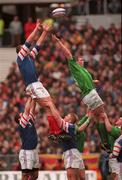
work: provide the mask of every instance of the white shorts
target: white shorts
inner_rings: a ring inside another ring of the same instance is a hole
[[[33,83],[27,86],[26,90],[26,94],[27,94],[33,98],[33,99],[35,98],[39,99],[37,98],[43,98],[51,96],[50,95],[46,89],[44,87],[41,82],[36,82],[34,83]]]
[[[101,105],[103,105],[104,104],[102,100],[94,88],[93,90],[82,99],[83,103],[87,105],[90,110],[94,110]]]
[[[68,150],[63,153],[64,161],[64,163],[65,169],[70,168],[72,168],[85,169],[83,161],[82,156],[78,150],[74,148],[75,149],[72,149]]]
[[[119,175],[120,171],[120,165],[116,158],[109,158],[109,172],[114,173],[118,175]]]
[[[122,180],[122,163],[119,163],[120,168],[120,172],[118,178],[118,180]]]
[[[24,149],[20,150],[19,156],[19,160],[21,165],[21,168],[22,170],[27,169],[32,170],[34,168],[39,168],[39,157],[37,149],[31,150],[22,150]]]

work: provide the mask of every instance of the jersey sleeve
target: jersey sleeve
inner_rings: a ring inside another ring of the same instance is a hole
[[[20,116],[19,125],[23,128],[25,128],[29,121],[29,119],[27,119],[22,115],[24,114],[20,114]]]
[[[23,61],[24,59],[30,51],[30,48],[31,44],[27,42],[25,42],[25,43],[22,47],[18,54],[18,58]]]
[[[73,57],[72,59],[68,59],[68,63],[70,64],[74,64],[75,66],[76,62],[76,59]]]
[[[122,138],[121,140],[117,142],[116,140],[113,148],[113,153],[112,151],[113,156],[118,157],[122,147]]]
[[[113,126],[111,131],[110,134],[112,136],[116,138],[116,139],[120,136],[121,132],[121,129],[118,128]]]
[[[81,118],[77,125],[79,126],[77,127],[79,127],[85,123],[89,118],[89,117],[85,115],[85,116],[82,117],[82,120]]]
[[[66,132],[70,134],[71,135],[75,135],[77,130],[77,129],[76,125],[66,122],[63,120],[62,121],[61,128]]]
[[[30,54],[33,59],[35,59],[38,54],[40,50],[40,46],[36,45],[35,46],[31,51]]]

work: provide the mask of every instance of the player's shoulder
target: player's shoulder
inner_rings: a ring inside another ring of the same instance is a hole
[[[122,135],[117,139],[118,143],[120,143],[122,146]]]
[[[69,132],[69,133],[74,134],[78,133],[77,132],[77,125],[75,124],[69,123],[69,128],[68,126]]]

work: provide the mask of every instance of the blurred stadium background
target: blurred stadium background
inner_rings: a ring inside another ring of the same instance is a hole
[[[26,101],[25,92],[25,88],[16,64],[16,59],[15,46],[20,43],[22,43],[32,30],[35,25],[36,18],[40,18],[42,22],[46,19],[52,22],[50,15],[51,10],[57,7],[66,7],[68,14],[66,18],[55,21],[54,25],[58,35],[68,41],[68,45],[76,57],[81,54],[83,55],[87,68],[95,78],[100,80],[101,84],[99,90],[99,92],[105,103],[106,109],[112,123],[122,116],[122,105],[121,92],[122,88],[121,63],[121,14],[121,0],[35,0],[0,0],[0,180],[20,180],[20,174],[16,172],[20,170],[20,167],[18,161],[18,154],[20,147],[19,137],[14,120],[15,115],[24,109],[24,105]],[[74,83],[67,67],[67,65],[63,55],[53,44],[48,38],[46,42],[42,47],[36,65],[40,78],[44,85],[55,99],[55,103],[63,116],[68,112],[77,112],[80,118],[86,111],[85,107],[80,107],[80,94]],[[60,146],[55,146],[49,142],[47,135],[48,129],[48,124],[42,109],[39,109],[40,113],[38,113],[36,126],[39,140],[38,147],[40,155],[40,170],[43,170],[39,180],[47,179],[50,180],[64,180],[64,166],[61,158],[62,150]],[[95,180],[94,172],[96,172],[97,178],[100,180],[105,178],[106,173],[104,166],[106,154],[101,149],[100,141],[98,133],[92,123],[87,130],[87,136],[83,153],[84,160],[87,171],[88,169],[87,179]],[[12,22],[14,22],[14,27],[12,27]],[[104,171],[104,175],[99,172]],[[95,170],[93,172],[89,170]]]

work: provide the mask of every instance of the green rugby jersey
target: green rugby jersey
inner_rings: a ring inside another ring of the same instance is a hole
[[[112,128],[111,132],[107,132],[106,127],[105,129],[105,124],[103,123],[97,123],[96,126],[97,129],[101,140],[102,146],[103,147],[104,147],[106,151],[111,152],[112,152],[115,140],[120,136],[121,132],[122,131],[118,128],[114,126]]]
[[[68,62],[69,68],[76,83],[80,89],[81,90],[82,98],[86,96],[91,90],[95,89],[92,77],[90,73],[83,67],[82,67],[78,64],[77,64],[75,59],[74,58],[70,60],[68,60]]]
[[[112,152],[115,141],[121,134],[121,129],[120,129],[117,127],[113,126],[111,132],[108,133],[108,142],[111,150]]]

